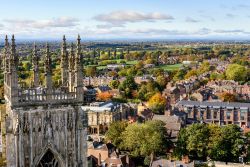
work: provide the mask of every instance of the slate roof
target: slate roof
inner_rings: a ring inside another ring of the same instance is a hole
[[[101,112],[110,111],[112,112],[117,110],[114,110],[120,107],[120,104],[116,102],[108,101],[106,102],[94,102],[89,105],[91,106],[81,106],[82,110],[87,111],[89,110],[95,112]]]
[[[156,115],[156,113],[153,117],[153,120],[158,120],[162,121],[166,124],[165,127],[169,130],[179,131],[181,127],[181,123],[179,121],[179,117],[174,115],[172,116],[160,115]]]
[[[111,90],[112,89],[108,86],[104,85],[102,86],[98,86],[98,89],[103,92]]]
[[[180,166],[185,167],[193,167],[193,163],[186,164],[180,161],[174,161],[176,162],[172,161],[163,159],[158,159],[160,160],[153,161],[152,166],[150,167],[176,167],[174,166],[179,167],[177,166],[182,167]]]
[[[203,102],[195,101],[191,101],[184,100],[180,101],[176,104],[178,105],[182,105],[187,106],[185,105],[196,106],[213,106],[228,107],[244,108],[250,108],[250,103],[246,103],[232,102],[209,102],[205,101]]]

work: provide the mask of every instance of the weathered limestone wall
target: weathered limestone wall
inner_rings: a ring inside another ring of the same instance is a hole
[[[86,117],[84,112],[80,110],[80,106],[62,105],[53,105],[55,106],[23,107],[8,110],[8,116],[6,119],[6,132],[7,158],[8,166],[25,166],[37,166],[44,154],[49,150],[53,152],[60,165],[65,167],[76,166],[86,166],[86,152],[87,148],[86,141]]]

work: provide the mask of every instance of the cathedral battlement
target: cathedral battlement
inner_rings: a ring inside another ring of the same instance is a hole
[[[19,61],[18,55],[16,52],[16,48],[14,34],[11,40],[11,45],[9,44],[7,35],[5,41],[5,46],[3,59],[4,69],[4,93],[7,104],[8,103],[13,107],[17,106],[32,105],[55,104],[64,104],[83,103],[83,73],[82,75],[83,67],[83,57],[81,51],[80,35],[78,35],[76,46],[76,52],[72,43],[71,45],[70,54],[67,49],[66,39],[64,35],[61,50],[61,61],[60,65],[61,69],[61,81],[62,85],[58,88],[53,88],[52,73],[52,63],[51,56],[48,43],[46,46],[46,53],[44,57],[45,84],[44,86],[40,85],[39,75],[39,57],[37,51],[37,47],[34,43],[33,55],[32,59],[33,73],[33,86],[27,89],[21,88],[18,82],[18,67]]]
[[[17,96],[10,96],[10,94],[9,92],[11,91],[9,87],[5,87],[5,98],[7,101],[7,102],[11,103],[11,99],[16,99],[16,103],[13,103],[12,101],[12,106],[14,107],[30,105],[39,105],[60,104],[78,104],[83,102],[82,100],[78,100],[76,92],[66,92],[54,89],[51,90],[50,93],[48,93],[46,88],[39,87],[37,88],[19,89],[16,91],[18,92]]]

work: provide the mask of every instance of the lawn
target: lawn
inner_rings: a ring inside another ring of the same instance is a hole
[[[178,70],[181,66],[182,68],[182,64],[176,64],[172,65],[163,65],[157,66],[154,68],[159,68],[164,70],[165,71],[169,71]]]
[[[126,64],[129,65],[133,65],[137,64],[138,60],[132,60],[130,61],[126,61]]]
[[[130,61],[126,61],[126,65],[131,66],[131,65],[135,65],[138,61],[136,60],[132,60]],[[107,68],[107,66],[97,66],[97,69],[100,70]],[[118,59],[116,60],[118,64],[119,63],[121,62],[119,61],[123,61],[126,59]]]

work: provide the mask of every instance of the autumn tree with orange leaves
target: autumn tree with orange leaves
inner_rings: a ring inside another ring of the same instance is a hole
[[[102,101],[107,101],[111,99],[112,98],[112,94],[107,91],[105,92],[101,92],[97,94],[97,100]]]
[[[151,97],[148,102],[149,108],[152,109],[153,112],[157,114],[163,114],[167,103],[166,100],[167,99],[160,94],[161,93],[157,93]]]

